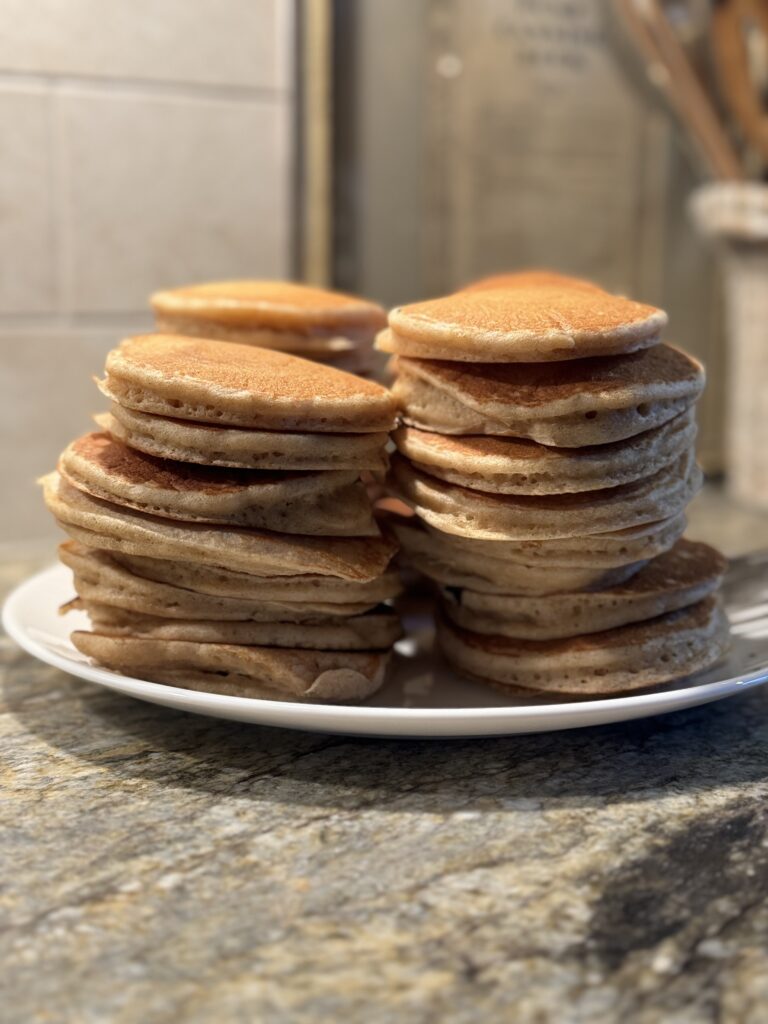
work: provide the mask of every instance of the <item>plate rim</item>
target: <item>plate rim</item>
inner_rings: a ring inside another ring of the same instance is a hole
[[[545,715],[550,719],[575,721],[594,715],[599,710],[602,715],[629,708],[639,711],[650,708],[650,714],[661,714],[740,693],[768,682],[767,665],[740,677],[657,692],[540,705],[430,708],[418,708],[339,704],[318,704],[219,694],[177,687],[172,687],[174,704],[194,703],[203,707],[189,708],[205,715],[205,704],[209,711],[243,711],[248,709],[271,718],[308,717],[315,720],[317,729],[334,729],[344,724],[351,733],[356,726],[365,731],[366,726],[421,723],[426,727],[496,724],[501,728],[511,720],[519,722]],[[93,664],[75,662],[32,637],[19,618],[19,607],[30,591],[35,592],[45,580],[70,571],[59,563],[53,563],[21,581],[7,595],[2,608],[2,625],[13,641],[31,656],[68,674],[141,699],[169,696],[167,685],[120,674]],[[308,726],[279,721],[271,723],[300,729]],[[473,735],[468,732],[452,734],[457,737]]]

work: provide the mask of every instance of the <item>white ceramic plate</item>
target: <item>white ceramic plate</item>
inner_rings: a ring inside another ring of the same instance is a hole
[[[472,737],[568,729],[641,718],[719,700],[768,681],[768,556],[768,552],[733,562],[725,583],[726,603],[733,627],[734,641],[730,657],[712,670],[649,692],[623,697],[562,703],[540,698],[510,698],[486,686],[456,677],[440,658],[430,655],[432,625],[425,614],[406,621],[410,637],[398,644],[388,683],[369,703],[352,706],[315,705],[209,694],[128,678],[94,665],[76,651],[67,637],[73,629],[88,628],[85,613],[58,614],[58,607],[74,595],[70,571],[61,565],[49,568],[22,583],[9,597],[3,609],[3,625],[12,638],[31,655],[72,675],[149,702],[220,718],[307,730],[360,735],[399,737]]]

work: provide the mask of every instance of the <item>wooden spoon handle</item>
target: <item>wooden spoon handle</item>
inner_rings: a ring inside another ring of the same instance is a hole
[[[738,156],[709,98],[691,65],[683,47],[669,23],[658,0],[646,0],[641,4],[634,0],[619,0],[619,5],[637,46],[645,60],[649,76],[662,93],[712,176],[721,180],[737,180],[743,178],[743,170]]]
[[[768,4],[763,0],[723,0],[715,6],[712,19],[711,36],[716,69],[724,100],[736,122],[745,141],[757,151],[764,163],[768,164],[768,117],[757,85],[752,79],[747,45],[746,28],[762,34],[764,41],[768,45]]]

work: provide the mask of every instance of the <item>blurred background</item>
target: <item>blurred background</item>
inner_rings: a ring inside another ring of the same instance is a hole
[[[668,337],[706,360],[710,384],[701,411],[701,457],[712,474],[723,469],[725,344],[720,255],[695,227],[688,203],[706,181],[739,177],[728,164],[731,129],[713,64],[713,4],[643,4],[660,13],[723,128],[709,142],[695,88],[658,58],[631,15],[632,4],[599,0],[164,0],[0,0],[0,127],[4,144],[0,171],[0,352],[4,498],[0,514],[3,541],[16,543],[54,534],[33,482],[101,405],[91,377],[101,371],[104,355],[122,336],[148,328],[147,295],[159,287],[227,277],[297,277],[365,294],[388,305],[445,292],[484,273],[541,265],[593,278],[608,288],[665,307],[671,316]],[[753,35],[745,52],[764,74],[766,53]]]

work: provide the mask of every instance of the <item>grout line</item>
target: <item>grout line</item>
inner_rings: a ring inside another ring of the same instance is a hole
[[[203,84],[180,81],[162,81],[137,79],[122,77],[103,77],[94,75],[47,72],[40,73],[4,70],[0,71],[0,85],[19,88],[26,87],[43,87],[56,83],[62,90],[73,94],[98,92],[105,96],[117,94],[157,98],[163,96],[170,98],[208,100],[213,102],[232,101],[238,102],[273,101],[291,98],[293,91],[290,87],[255,87],[220,84]]]

